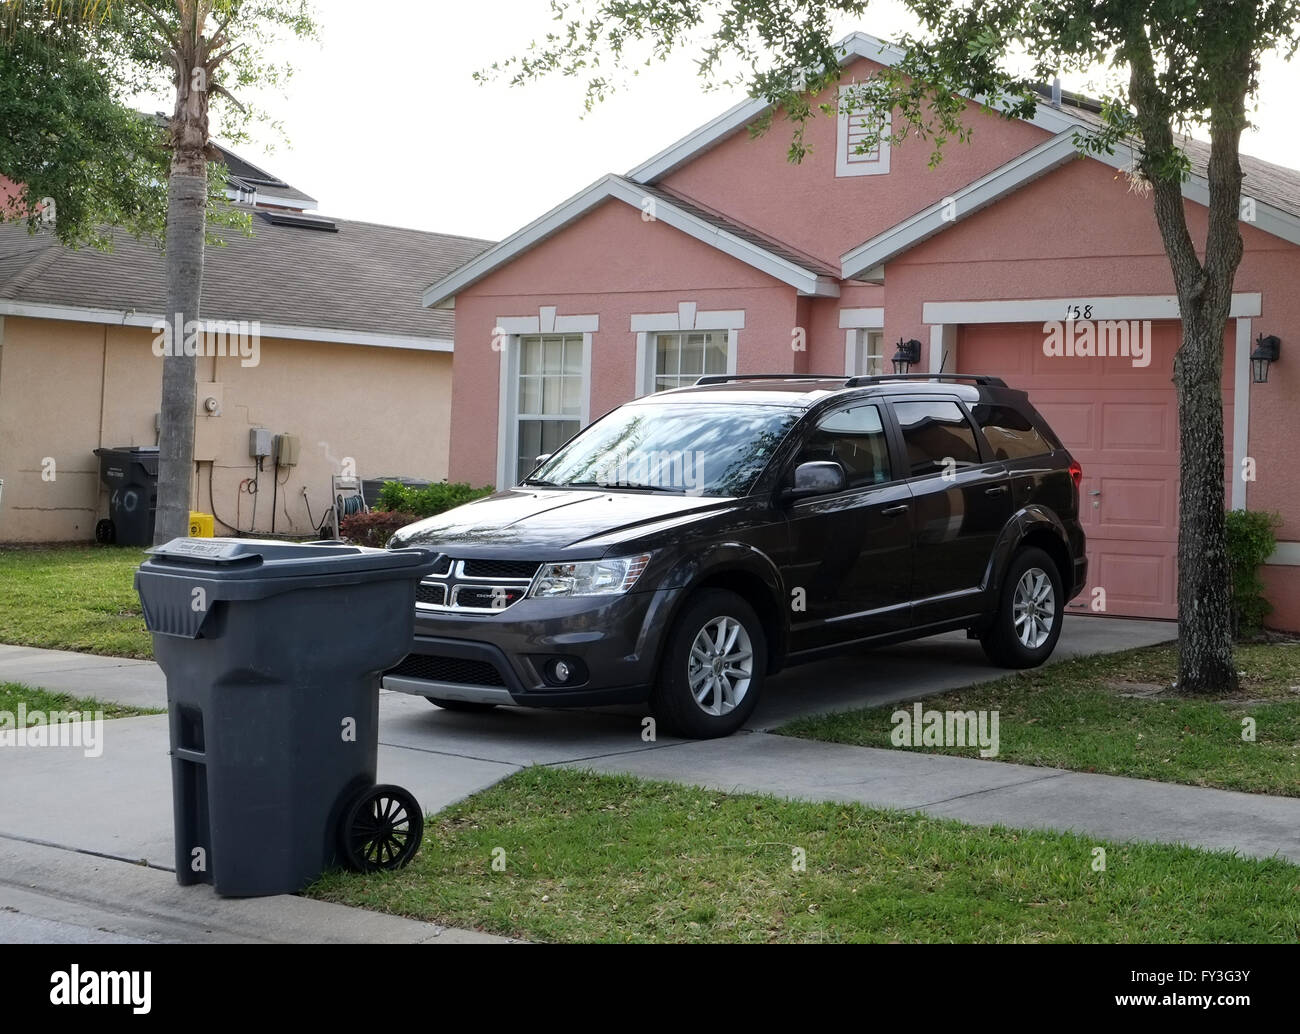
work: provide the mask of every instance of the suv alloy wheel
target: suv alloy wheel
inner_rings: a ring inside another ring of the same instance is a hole
[[[1013,558],[1003,579],[998,606],[991,625],[981,637],[981,644],[990,660],[1001,667],[1026,668],[1041,665],[1051,654],[1061,631],[1064,599],[1060,575],[1054,560],[1039,548],[1030,547],[1020,551]]]
[[[744,725],[757,704],[766,671],[767,655],[766,638],[760,621],[750,605],[736,593],[719,589],[706,589],[693,597],[675,622],[663,654],[659,677],[651,696],[651,710],[665,732],[690,738],[714,738],[728,735]]]

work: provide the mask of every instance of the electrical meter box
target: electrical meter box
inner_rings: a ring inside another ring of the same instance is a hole
[[[295,466],[299,463],[300,441],[297,435],[287,434],[280,434],[275,436],[274,443],[275,464],[280,467],[290,467]]]
[[[272,435],[268,428],[250,428],[249,437],[249,456],[255,459],[269,457],[272,452]]]

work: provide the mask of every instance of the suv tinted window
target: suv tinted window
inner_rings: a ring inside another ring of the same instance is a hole
[[[887,443],[878,406],[869,404],[850,407],[832,412],[821,420],[805,444],[796,462],[835,461],[844,469],[848,488],[854,488],[890,481],[891,477]]]
[[[986,404],[976,404],[972,410],[975,421],[982,430],[997,460],[1011,460],[1044,455],[1053,451],[1053,446],[1040,432],[1026,415],[1011,407]]]
[[[911,476],[939,473],[952,459],[958,467],[976,465],[981,462],[974,431],[962,410],[955,401],[927,401],[903,402],[895,404],[895,412],[905,441]]]

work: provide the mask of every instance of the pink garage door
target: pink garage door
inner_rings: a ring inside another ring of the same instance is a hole
[[[1176,618],[1176,560],[1178,476],[1178,435],[1176,397],[1172,381],[1173,357],[1181,338],[1178,322],[1152,322],[1148,366],[1134,366],[1132,358],[1046,355],[1043,324],[991,324],[962,326],[957,351],[961,371],[1001,375],[1010,386],[1025,390],[1083,468],[1080,517],[1088,538],[1089,584],[1070,606],[1073,611],[1089,612],[1095,586],[1105,589],[1106,613],[1137,617]],[[1225,426],[1230,444],[1233,363],[1227,361],[1224,373]],[[1230,343],[1233,333],[1231,321],[1226,337]]]

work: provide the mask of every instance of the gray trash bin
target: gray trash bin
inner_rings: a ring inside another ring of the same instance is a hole
[[[110,493],[110,516],[107,521],[100,521],[95,533],[98,541],[122,545],[147,546],[152,544],[155,527],[159,450],[157,446],[124,446],[94,449],[94,454],[100,459],[100,478]]]
[[[179,884],[209,883],[225,897],[295,893],[338,862],[363,871],[404,866],[417,851],[424,822],[417,801],[403,788],[376,786],[378,674],[406,656],[412,640],[416,584],[435,567],[439,554],[423,549],[377,550],[331,542],[300,544],[268,541],[179,538],[152,550],[134,578],[157,659],[167,678],[173,784],[176,873]]]

